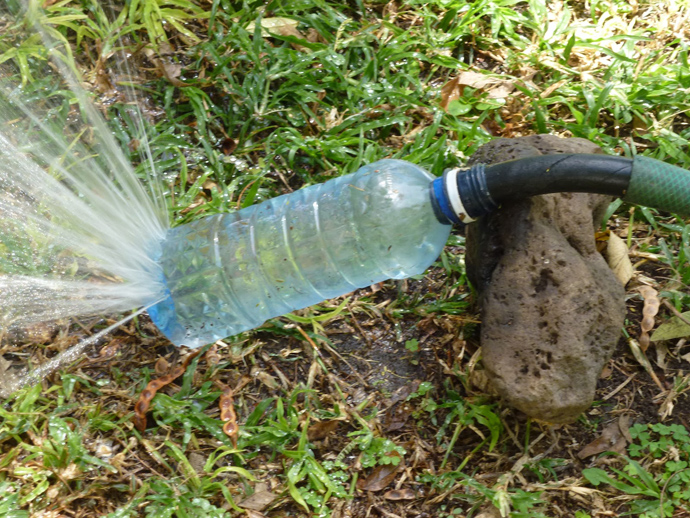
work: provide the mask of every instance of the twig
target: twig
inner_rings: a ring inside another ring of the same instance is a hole
[[[601,399],[605,401],[609,399],[615,395],[623,389],[636,375],[636,373],[631,374],[628,378],[612,391]]]
[[[298,325],[296,328],[308,342],[312,347],[314,351],[319,352],[319,349],[311,337],[309,337],[307,333]]]
[[[350,310],[351,312],[350,316],[355,326],[360,333],[361,335],[364,339],[369,347],[372,347],[372,343],[370,337],[365,333],[363,329],[360,325],[352,310]]]

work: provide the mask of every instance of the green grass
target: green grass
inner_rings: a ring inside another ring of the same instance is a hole
[[[687,45],[661,6],[640,5],[645,17],[621,0],[554,6],[538,0],[443,0],[404,3],[314,0],[254,2],[163,0],[133,2],[115,20],[101,10],[99,1],[57,1],[45,12],[52,35],[70,42],[75,65],[88,81],[117,138],[144,178],[146,167],[132,140],[137,124],[120,104],[111,105],[94,84],[95,70],[104,63],[115,66],[120,45],[126,45],[136,72],[129,82],[142,101],[152,152],[165,185],[170,216],[176,225],[211,214],[236,210],[289,191],[354,171],[362,165],[387,156],[412,160],[436,174],[464,162],[478,147],[497,136],[511,137],[542,132],[587,138],[611,153],[644,154],[688,168],[690,80]],[[0,406],[0,516],[25,517],[80,508],[108,517],[239,516],[239,503],[265,482],[274,498],[265,515],[328,516],[348,508],[363,511],[368,496],[356,484],[403,458],[411,476],[404,483],[418,496],[408,505],[437,517],[474,516],[493,506],[506,516],[555,516],[563,506],[561,484],[565,476],[585,494],[589,483],[643,496],[621,510],[655,515],[661,493],[669,495],[664,505],[680,508],[687,499],[687,441],[655,423],[637,428],[624,470],[581,469],[565,452],[537,455],[529,446],[548,427],[524,422],[476,387],[471,348],[464,350],[453,339],[474,340],[473,295],[464,274],[463,237],[456,235],[428,277],[383,286],[383,293],[362,293],[272,321],[258,331],[228,339],[219,364],[188,371],[176,391],[160,392],[153,401],[150,428],[142,436],[129,424],[135,399],[154,374],[152,364],[165,350],[142,321],[122,335],[124,352],[104,365],[88,364],[52,379],[52,384],[23,390]],[[381,393],[358,397],[355,377],[345,381],[325,352],[338,349],[331,332],[360,321],[376,322],[366,333],[387,327],[411,362],[422,362],[430,349],[444,369],[408,396],[410,418],[403,434],[385,428]],[[686,221],[644,207],[632,211],[629,243],[660,258],[666,278],[659,278],[664,295],[680,312],[690,308],[690,231]],[[66,121],[74,104],[48,67],[44,45],[23,23],[4,18],[8,28],[0,34],[0,62],[12,63],[28,97],[49,98],[52,114]],[[235,400],[241,429],[237,450],[224,434],[215,409],[220,392],[213,381],[227,376],[234,382],[249,373],[256,382]],[[446,111],[441,108],[442,86],[465,69],[506,81],[513,89],[507,97],[495,98],[484,88],[467,85]],[[654,472],[649,466],[662,439],[679,449],[683,459]],[[312,423],[338,421],[341,427],[324,442],[308,438]],[[455,335],[433,347],[423,340],[423,323]],[[399,514],[405,507],[372,493],[378,505]],[[590,509],[579,500],[565,500],[583,518]],[[299,32],[274,32],[290,20]],[[304,341],[296,326],[302,326],[317,348]],[[614,497],[605,502],[608,511],[620,512]],[[628,217],[628,207],[616,205],[617,217]],[[579,425],[562,433],[590,433]],[[192,464],[192,453],[203,455],[202,465]],[[37,349],[52,354],[50,342]],[[526,454],[525,468],[514,466]]]

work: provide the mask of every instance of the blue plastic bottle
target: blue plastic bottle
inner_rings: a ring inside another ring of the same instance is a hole
[[[149,310],[152,320],[174,344],[196,347],[257,327],[266,320],[387,279],[399,279],[422,273],[436,260],[448,238],[452,226],[440,222],[431,204],[430,185],[434,177],[417,166],[401,160],[383,160],[362,168],[355,173],[302,189],[232,213],[213,216],[170,230],[163,244],[160,264],[171,296]]]

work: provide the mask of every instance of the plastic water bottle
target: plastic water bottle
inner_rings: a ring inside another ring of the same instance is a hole
[[[162,256],[159,260],[170,297],[148,310],[154,322],[174,344],[195,347],[259,326],[266,320],[387,279],[399,279],[422,273],[436,260],[447,240],[451,226],[435,214],[430,187],[433,176],[417,166],[400,160],[383,160],[363,167],[356,172],[248,207],[237,212],[213,216],[170,230],[163,244]]]

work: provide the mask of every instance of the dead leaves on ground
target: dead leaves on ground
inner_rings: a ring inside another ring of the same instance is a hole
[[[315,29],[311,28],[305,36],[298,28],[299,21],[284,17],[270,17],[268,18],[263,18],[260,23],[262,37],[269,38],[273,36],[277,36],[290,37],[302,40],[306,43],[314,43],[323,39]],[[297,42],[290,41],[291,46],[296,50],[307,53],[312,51],[308,47]],[[255,23],[250,23],[246,28],[248,32],[253,33],[256,28]]]
[[[267,484],[263,482],[258,482],[255,486],[252,494],[238,503],[238,506],[248,511],[261,512],[270,506],[279,496],[269,490],[269,488]]]
[[[136,429],[142,433],[146,430],[147,420],[146,415],[153,399],[158,391],[178,378],[183,375],[192,360],[197,357],[200,351],[196,351],[186,357],[182,364],[172,369],[169,373],[149,382],[141,394],[135,406],[135,414],[132,420]],[[242,388],[252,379],[245,375],[234,390],[228,386],[217,382],[222,391],[219,400],[220,418],[224,423],[222,430],[231,440],[234,448],[237,448],[237,440],[239,432],[234,405],[234,393]],[[156,373],[161,374],[169,369],[169,363],[163,358],[159,358],[155,365]],[[209,363],[213,364],[215,360],[215,349],[211,348],[207,354]]]
[[[440,105],[443,110],[449,112],[449,108],[452,103],[462,98],[466,87],[470,87],[485,92],[487,97],[491,99],[501,99],[507,97],[515,88],[513,81],[496,76],[472,71],[462,71],[455,77],[446,83],[441,90],[441,100]]]
[[[329,436],[337,430],[339,426],[340,422],[336,420],[327,421],[319,422],[312,424],[308,429],[308,439],[311,441],[322,440]]]
[[[397,475],[405,466],[404,460],[398,452],[392,451],[387,455],[392,458],[390,463],[376,466],[367,478],[358,480],[357,485],[357,489],[374,492],[379,491],[385,488],[395,479]],[[393,459],[398,459],[396,464]]]
[[[577,455],[581,460],[608,451],[625,454],[627,445],[633,442],[629,432],[630,418],[629,414],[624,414],[604,428],[601,433],[596,439],[585,446]]]

